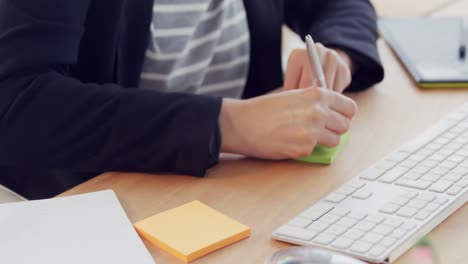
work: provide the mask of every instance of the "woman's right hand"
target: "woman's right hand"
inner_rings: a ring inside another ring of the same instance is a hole
[[[222,136],[222,152],[236,153],[259,158],[270,159],[278,159],[297,158],[309,155],[318,143],[327,147],[333,147],[339,144],[341,135],[348,131],[351,120],[357,110],[357,106],[354,101],[338,93],[322,88],[308,88],[297,90],[292,90],[274,94],[270,94],[247,100],[224,99],[220,116],[220,124]]]

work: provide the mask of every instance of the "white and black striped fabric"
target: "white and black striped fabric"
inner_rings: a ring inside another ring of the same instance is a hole
[[[237,0],[155,0],[153,11],[153,20],[151,24],[151,35],[141,76],[140,87],[143,88],[169,92],[185,92],[237,98],[241,96],[247,78],[250,50],[250,43],[248,26],[243,1]]]

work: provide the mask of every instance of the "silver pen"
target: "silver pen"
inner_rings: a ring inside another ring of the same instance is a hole
[[[312,67],[315,71],[315,75],[318,77],[320,86],[328,89],[325,79],[322,67],[318,53],[316,49],[315,44],[311,36],[307,35],[305,39],[309,61]]]

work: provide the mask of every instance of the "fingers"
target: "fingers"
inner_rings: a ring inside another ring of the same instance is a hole
[[[299,87],[300,88],[315,87],[319,87],[319,83],[318,85],[317,82],[313,80],[313,77],[311,73],[311,67],[309,62],[305,62],[304,65],[300,82]]]
[[[334,90],[339,93],[341,93],[350,85],[352,77],[351,76],[351,72],[349,68],[345,65],[342,66],[337,68],[336,73],[335,83]]]
[[[337,51],[326,47],[319,43],[316,43],[316,47],[325,77],[326,86],[335,91],[341,93],[348,87],[351,81],[351,73],[350,68],[342,56],[339,50]],[[284,89],[288,90],[300,88],[315,87],[321,86],[315,69],[310,63],[306,50],[302,49],[295,49],[292,53],[289,59],[285,78]]]
[[[330,92],[328,96],[328,104],[329,108],[339,113],[348,118],[352,118],[355,114],[357,110],[357,104],[351,99],[341,94],[334,92]]]
[[[333,52],[329,52],[326,56],[326,58],[325,62],[323,66],[325,74],[325,78],[326,82],[328,88],[335,90],[335,77],[338,77],[337,72],[339,65],[338,61],[336,57],[337,55]]]
[[[341,135],[345,133],[349,130],[351,121],[350,118],[348,118],[334,111],[329,111],[328,116],[325,123],[325,128],[337,134]]]
[[[298,50],[294,50],[289,58],[286,73],[284,87],[285,90],[289,90],[298,88],[303,74],[303,67],[304,69],[303,63],[300,63],[301,52]]]
[[[327,130],[323,130],[323,131],[319,136],[318,143],[326,147],[335,147],[339,145],[340,141],[340,135],[333,132],[334,131]]]

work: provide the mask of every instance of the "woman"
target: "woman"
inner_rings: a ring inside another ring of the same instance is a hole
[[[47,197],[61,192],[103,171],[165,172],[202,176],[208,168],[217,163],[220,152],[233,152],[266,159],[296,158],[309,153],[318,142],[328,147],[338,144],[340,134],[345,133],[356,109],[355,102],[340,94],[346,87],[350,92],[364,89],[381,80],[383,75],[376,48],[376,19],[374,10],[368,0],[294,0],[247,1],[223,0],[119,0],[109,1],[87,0],[73,1],[51,0],[0,0],[0,141],[1,183],[29,198]],[[281,44],[281,27],[284,22],[302,36],[310,33],[316,39],[328,84],[334,91],[314,87],[314,80],[304,50],[295,51],[291,57],[285,79],[286,92],[266,94],[283,85],[280,54]]]

